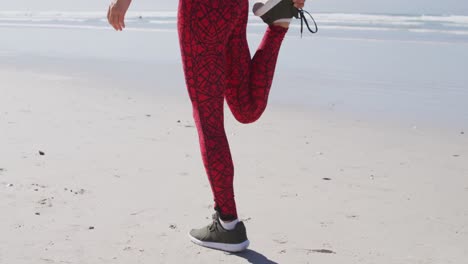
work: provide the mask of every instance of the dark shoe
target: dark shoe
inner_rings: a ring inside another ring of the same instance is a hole
[[[260,17],[263,21],[269,25],[282,22],[289,23],[293,17],[301,20],[301,29],[300,31],[302,36],[303,30],[303,26],[305,23],[310,33],[318,33],[318,28],[316,23],[314,19],[310,13],[302,9],[297,9],[292,1],[293,0],[256,0],[256,2],[253,6],[253,12],[255,15]],[[314,24],[315,29],[311,29],[309,23],[306,18],[305,13],[309,16]]]
[[[292,0],[257,0],[253,7],[253,12],[255,15],[260,17],[263,21],[269,25],[280,22],[290,22],[293,17],[298,18],[299,13],[298,9],[294,7]]]
[[[233,230],[225,230],[219,221],[218,213],[213,214],[213,222],[207,226],[199,229],[194,229],[190,231],[189,236],[192,242],[198,245],[206,247],[220,250],[230,252],[239,252],[245,250],[249,245],[249,241],[246,234],[246,229],[243,222],[238,222],[236,226]]]

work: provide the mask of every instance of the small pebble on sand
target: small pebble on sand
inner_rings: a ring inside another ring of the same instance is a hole
[[[42,151],[39,151],[40,156],[41,155],[45,155],[46,154]]]
[[[90,230],[94,230],[96,228],[94,226],[90,226],[89,229]]]

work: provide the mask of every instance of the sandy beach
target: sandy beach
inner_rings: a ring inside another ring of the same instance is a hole
[[[236,122],[226,108],[226,126],[235,165],[235,188],[240,217],[245,221],[252,246],[246,253],[228,254],[199,247],[189,242],[187,231],[208,224],[213,209],[211,193],[201,160],[188,96],[185,89],[175,31],[148,32],[131,29],[123,34],[101,29],[73,29],[2,25],[0,29],[2,40],[0,49],[0,264],[53,263],[88,264],[113,263],[259,263],[460,264],[468,259],[468,130],[466,75],[467,43],[453,43],[323,38],[301,40],[297,35],[286,39],[280,59],[269,106],[264,116],[255,124],[243,125]],[[250,35],[252,48],[259,42],[259,35]],[[293,49],[298,46],[308,50],[300,55]]]

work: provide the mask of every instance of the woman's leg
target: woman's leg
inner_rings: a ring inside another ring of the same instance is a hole
[[[250,123],[256,121],[262,114],[267,106],[268,98],[281,45],[288,28],[272,25],[268,27],[261,43],[252,59],[251,59],[246,36],[246,29],[248,17],[248,0],[243,0],[242,11],[242,17],[238,21],[229,40],[226,51],[226,58],[227,62],[226,67],[226,100],[233,114],[238,121],[242,123]]]
[[[193,115],[198,132],[201,151],[204,164],[214,196],[216,210],[220,213],[221,220],[236,220],[237,215],[233,189],[233,165],[230,151],[224,128],[223,109],[225,89],[226,85],[225,70],[226,63],[225,52],[226,44],[234,26],[232,22],[237,20],[239,9],[237,1],[215,0],[179,0],[178,27],[180,45],[186,82],[193,108]]]

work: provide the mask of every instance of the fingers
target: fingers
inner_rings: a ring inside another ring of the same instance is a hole
[[[113,11],[114,6],[112,3],[109,7],[107,16],[108,22],[116,31],[117,29],[114,24],[113,19],[114,21],[115,14],[114,9]]]
[[[119,19],[119,25],[122,31],[123,28],[125,28],[124,16],[120,16]]]
[[[124,19],[125,16],[124,16],[123,12],[118,9],[114,3],[112,3],[109,7],[107,17],[109,23],[114,29],[118,31],[122,31],[123,28],[125,28]]]
[[[295,7],[299,9],[304,7],[305,0],[292,0],[294,4]]]
[[[123,29],[120,26],[119,22],[120,18],[120,14],[116,13],[118,14],[113,14],[112,17],[112,24],[114,28],[118,31],[120,31]]]

